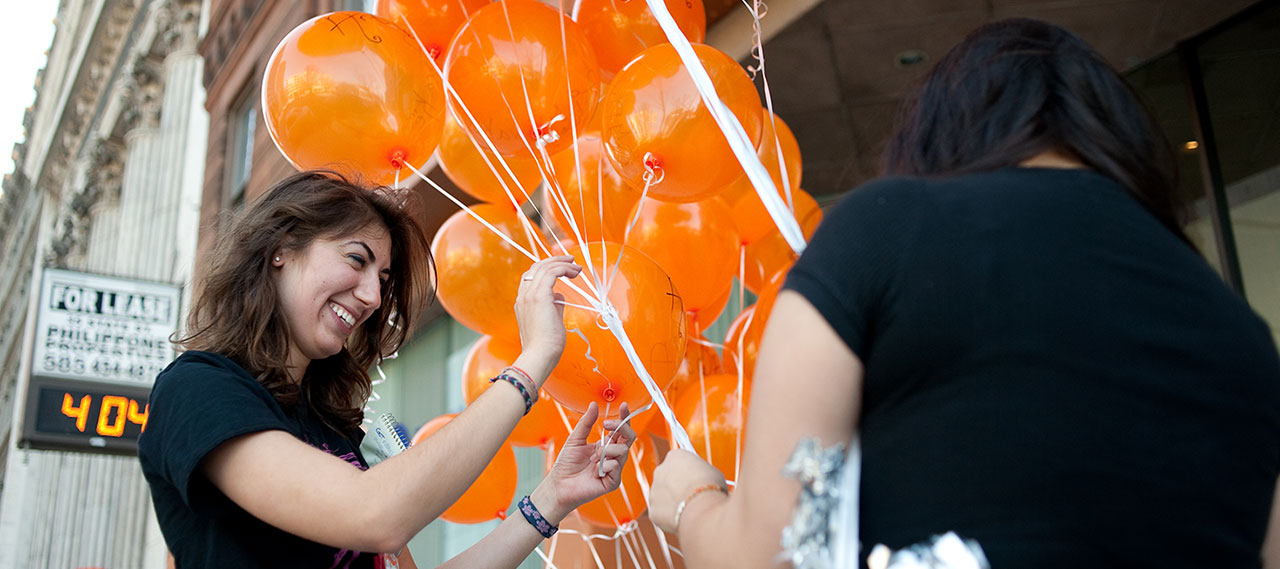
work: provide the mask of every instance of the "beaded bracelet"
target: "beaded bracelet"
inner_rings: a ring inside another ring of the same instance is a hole
[[[679,523],[682,515],[688,503],[694,498],[702,492],[714,490],[727,494],[728,490],[726,487],[718,484],[707,484],[694,489],[685,499],[678,503],[673,519],[673,526],[678,533]]]
[[[499,380],[504,380],[510,383],[517,388],[525,402],[525,409],[524,413],[526,416],[536,401],[537,396],[535,391],[532,395],[522,381],[513,375],[508,373],[505,370],[496,376],[490,379],[490,384]]]
[[[518,504],[518,508],[529,523],[545,538],[551,538],[558,530],[558,526],[552,525],[549,521],[545,519],[532,503],[529,495],[525,495]]]

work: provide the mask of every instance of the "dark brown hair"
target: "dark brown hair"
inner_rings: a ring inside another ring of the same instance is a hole
[[[1065,29],[1037,20],[1013,19],[991,23],[978,28],[948,52],[929,73],[916,95],[904,104],[898,126],[887,145],[884,157],[884,173],[892,175],[943,176],[988,171],[1015,165],[1045,151],[1065,152],[1125,187],[1164,225],[1190,246],[1181,226],[1182,211],[1174,193],[1176,167],[1168,143],[1132,89],[1088,44]]]
[[[385,188],[365,189],[332,172],[301,172],[281,181],[223,227],[200,282],[188,319],[188,333],[176,341],[183,349],[211,351],[224,355],[246,368],[283,406],[292,407],[301,395],[325,423],[344,435],[358,428],[363,417],[362,406],[371,393],[370,367],[399,348],[411,333],[413,321],[433,298],[434,269],[427,238],[408,210],[411,192]],[[300,389],[289,381],[287,367],[292,335],[278,301],[278,289],[270,257],[282,251],[301,251],[318,239],[352,234],[374,224],[386,228],[390,242],[390,275],[381,289],[381,305],[350,337],[337,355],[311,362],[304,375]]]

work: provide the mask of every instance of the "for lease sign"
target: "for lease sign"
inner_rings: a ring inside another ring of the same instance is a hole
[[[170,285],[54,269],[45,269],[34,346],[33,372],[38,375],[133,384],[151,384],[156,374],[174,357],[169,338],[177,329],[180,289]]]

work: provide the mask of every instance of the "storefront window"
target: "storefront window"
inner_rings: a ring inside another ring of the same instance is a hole
[[[1207,34],[1196,48],[1202,71],[1208,114],[1216,134],[1220,167],[1236,244],[1244,292],[1251,306],[1267,320],[1280,344],[1280,3],[1273,2],[1221,29]]]
[[[1189,206],[1189,217],[1185,229],[1202,254],[1229,284],[1241,290],[1252,307],[1267,321],[1280,345],[1280,3],[1273,2],[1260,5],[1127,74],[1127,79],[1149,104],[1177,157],[1180,195]],[[1215,195],[1224,213],[1215,221]]]

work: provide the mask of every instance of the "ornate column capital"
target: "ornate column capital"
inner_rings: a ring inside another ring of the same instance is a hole
[[[156,7],[156,26],[159,31],[151,50],[153,54],[163,58],[173,53],[195,52],[198,39],[198,29],[202,2],[198,0],[162,0]]]
[[[158,128],[163,96],[163,71],[160,63],[150,57],[144,56],[134,59],[123,90],[123,96],[126,106],[119,119],[116,130],[124,135],[137,128]]]

